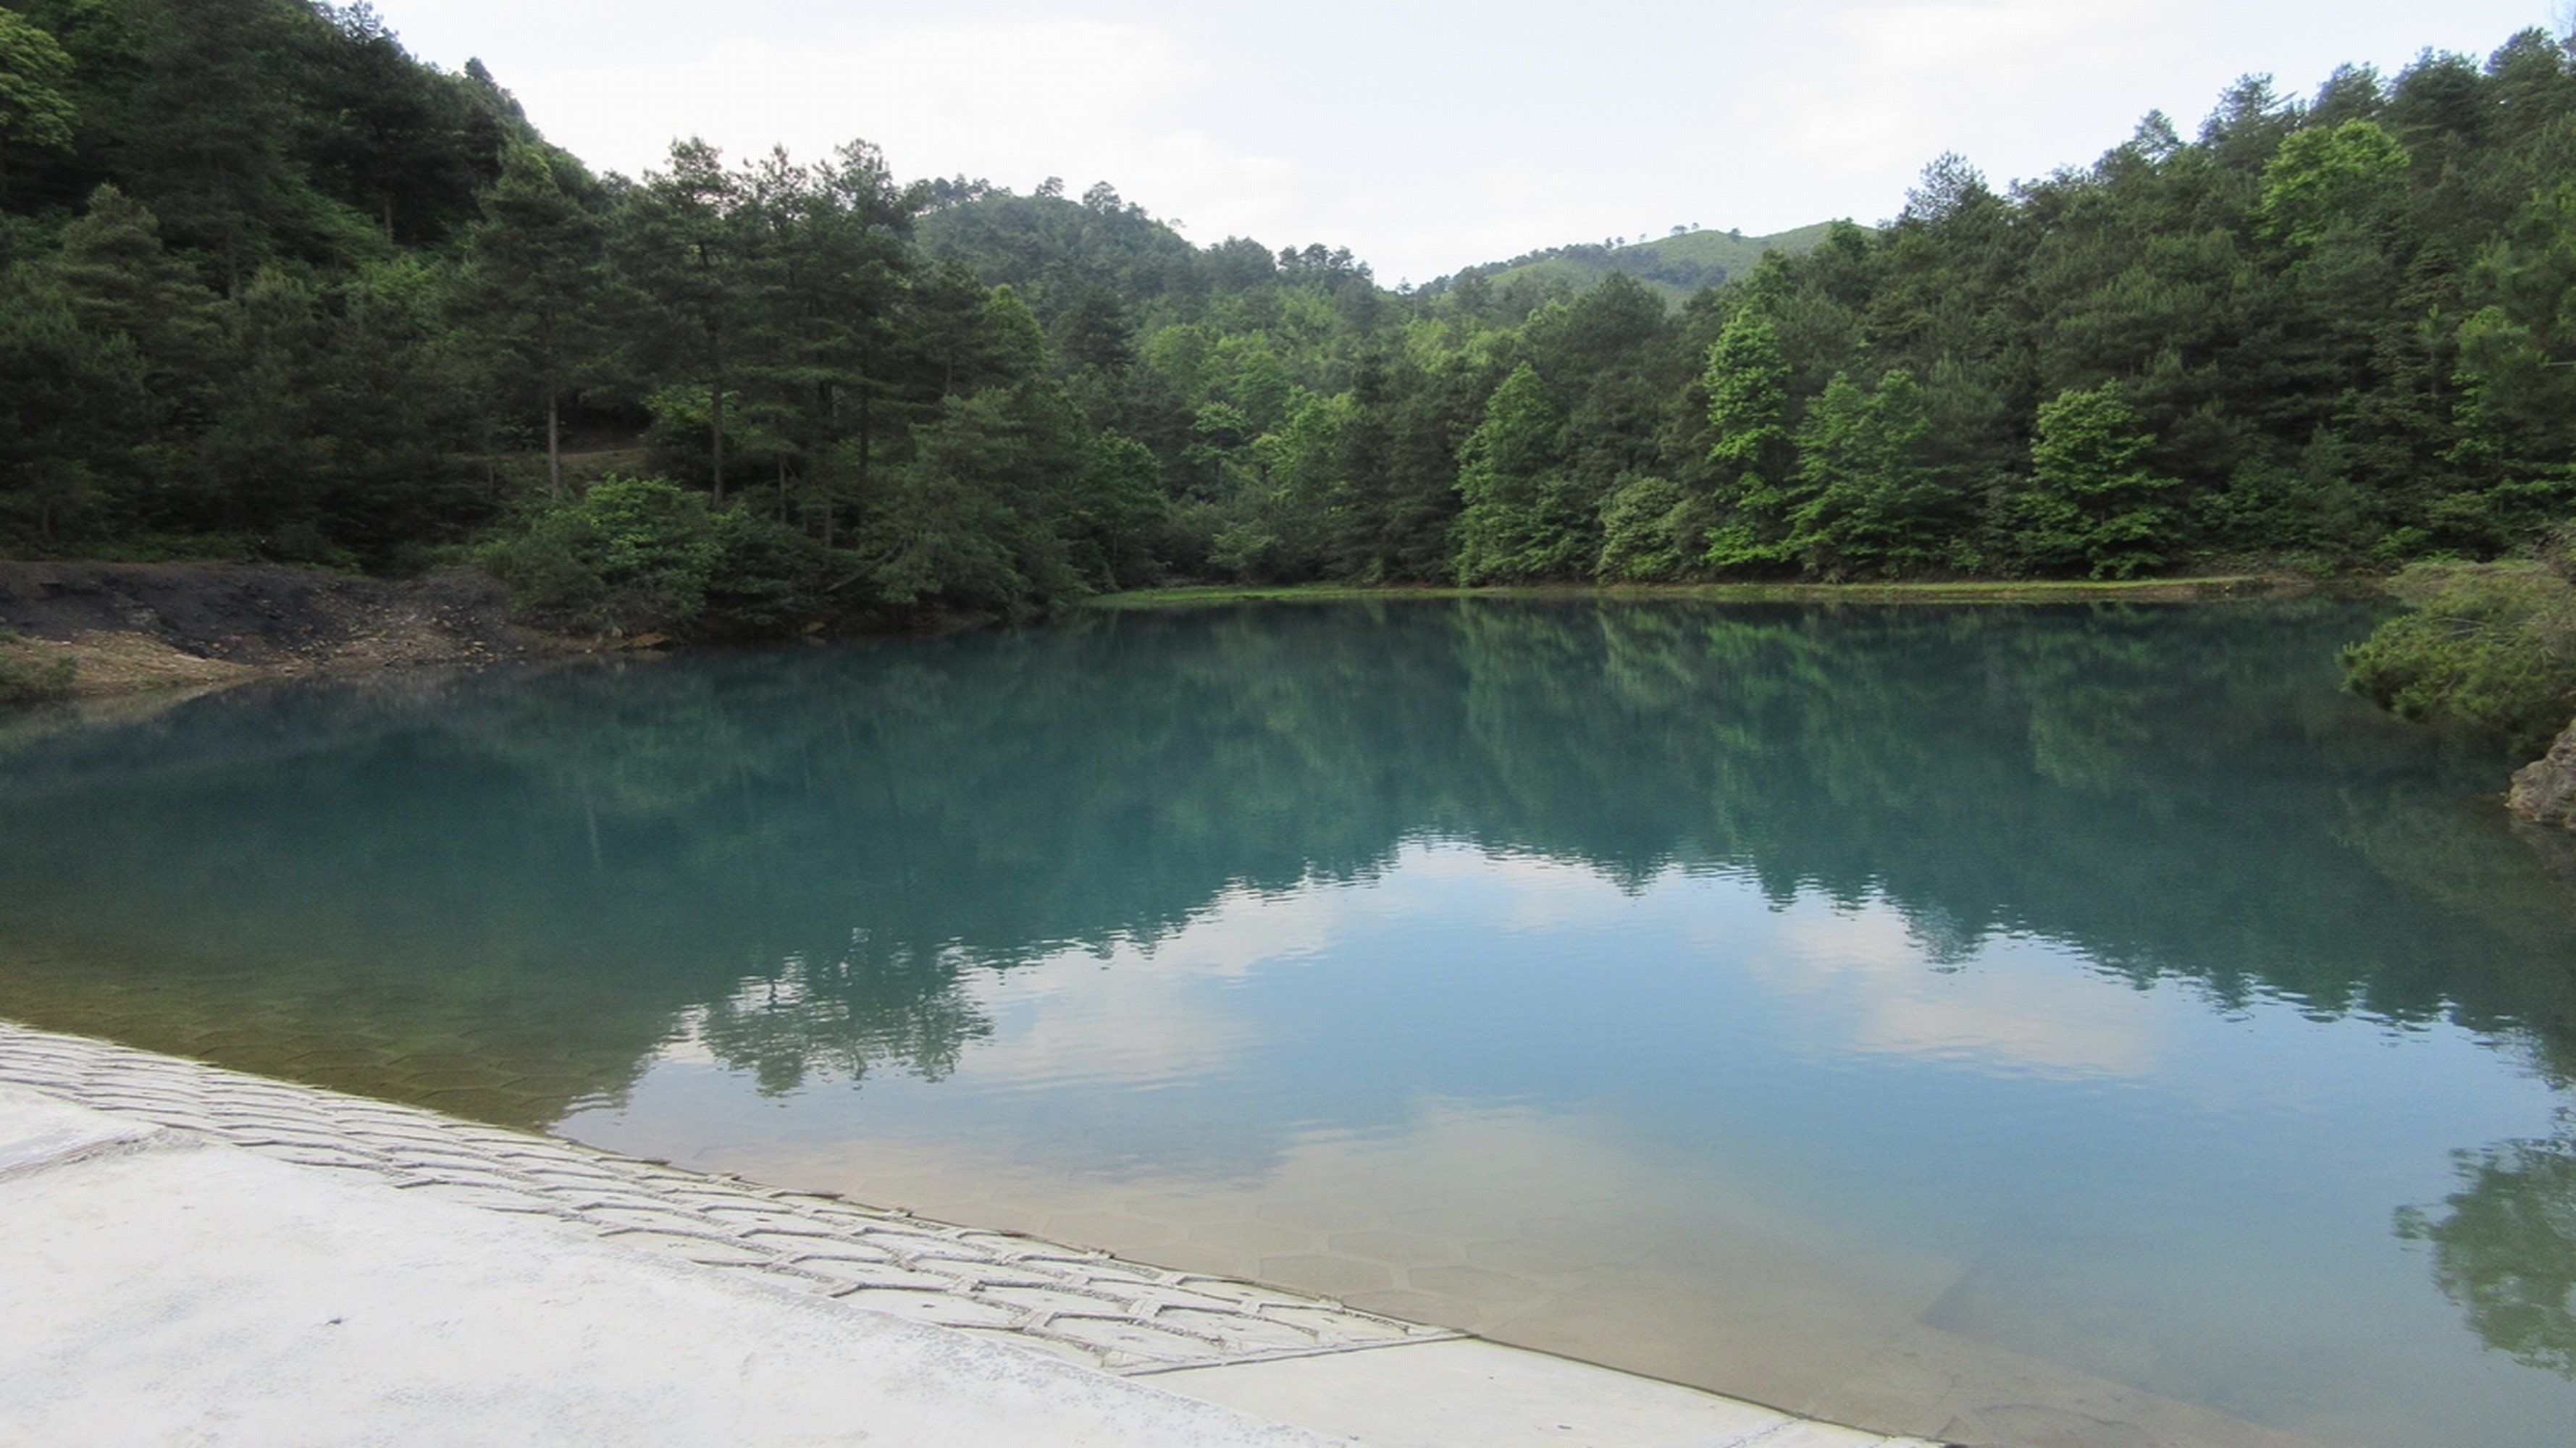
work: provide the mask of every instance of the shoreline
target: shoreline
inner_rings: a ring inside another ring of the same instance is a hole
[[[1097,595],[1074,606],[1078,609],[1125,611],[1249,602],[1443,601],[1482,598],[1570,601],[1957,605],[2116,602],[2169,604],[2297,597],[2353,585],[2349,580],[2324,581],[2282,574],[2243,574],[2121,581],[2049,580],[1979,580],[1830,583],[1552,584],[1468,586],[1317,583],[1289,585],[1186,585]]]
[[[46,1443],[149,1424],[187,1436],[227,1423],[295,1424],[296,1441],[452,1442],[464,1422],[601,1426],[546,1441],[763,1442],[789,1417],[820,1443],[893,1436],[907,1442],[1383,1443],[1634,1448],[1676,1441],[1811,1448],[1927,1448],[1932,1445],[1345,1307],[1325,1298],[1119,1259],[1104,1252],[624,1157],[566,1141],[0,1020],[0,1179],[21,1251],[0,1278],[7,1337],[38,1344],[49,1370],[0,1389],[0,1437]],[[693,1421],[654,1416],[642,1402],[677,1393]],[[993,1400],[996,1384],[1035,1389],[1026,1406]],[[772,1364],[765,1380],[728,1360],[742,1353]]]
[[[555,633],[513,621],[506,589],[487,575],[462,571],[391,581],[278,565],[0,561],[0,707],[158,695],[185,697],[259,680],[361,676],[388,668],[467,667],[662,649],[678,642],[653,632],[620,639]],[[1096,595],[1062,606],[1061,614],[1187,609],[1251,603],[1433,602],[1483,598],[1528,601],[1957,606],[2100,603],[2185,604],[2297,597],[2357,585],[2281,574],[2234,574],[2126,581],[1990,581],[1482,586],[1312,584],[1282,585],[1197,584]],[[9,675],[41,680],[68,667],[67,680],[9,700]],[[959,620],[930,620],[932,632]]]
[[[277,565],[180,563],[0,562],[0,698],[13,674],[29,681],[23,704],[210,691],[262,679],[362,675],[388,669],[479,666],[607,651],[608,644],[530,628],[512,620],[506,591],[486,575],[458,571],[392,581]]]

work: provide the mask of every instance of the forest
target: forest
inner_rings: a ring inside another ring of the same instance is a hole
[[[0,556],[265,559],[398,574],[471,563],[505,577],[533,615],[577,627],[745,634],[838,620],[1023,612],[1095,592],[1182,581],[1498,584],[2138,576],[2247,567],[2324,575],[2511,555],[2549,537],[2576,505],[2576,55],[2536,29],[2480,58],[2428,52],[2394,76],[2347,66],[2304,98],[2247,77],[2189,134],[2159,112],[2101,158],[1998,189],[1958,155],[1935,158],[1892,221],[1831,227],[1685,296],[1614,270],[1584,287],[1564,269],[1478,267],[1399,293],[1343,248],[1190,241],[1106,184],[1018,193],[977,179],[904,180],[864,141],[822,157],[728,156],[685,138],[641,177],[597,173],[545,139],[494,75],[421,64],[370,9],[288,0],[21,0],[0,12]]]

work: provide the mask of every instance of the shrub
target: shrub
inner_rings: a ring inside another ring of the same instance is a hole
[[[2412,565],[2396,576],[2391,588],[2410,608],[2383,624],[2366,640],[2343,651],[2346,684],[2408,719],[2454,724],[2502,736],[2518,749],[2535,754],[2568,723],[2576,708],[2576,588],[2556,569],[2540,561],[2481,564],[2431,563]]]
[[[579,499],[541,506],[526,515],[516,530],[484,545],[477,561],[511,588],[515,604],[525,616],[553,625],[623,632],[683,629],[695,622],[704,609],[706,587],[715,559],[705,499],[660,479],[611,476]]]
[[[734,633],[780,633],[826,609],[825,575],[832,570],[836,557],[799,529],[739,507],[712,515],[708,536],[713,552],[703,591],[702,629]],[[849,603],[865,602],[867,594],[851,594]],[[841,555],[845,577],[850,555]]]
[[[738,508],[714,511],[705,496],[658,478],[610,476],[576,500],[540,504],[478,550],[475,561],[509,586],[520,615],[551,626],[621,632],[728,633],[781,631],[813,611],[830,559],[822,548],[793,528]]]

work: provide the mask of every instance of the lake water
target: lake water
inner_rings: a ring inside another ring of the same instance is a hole
[[[236,690],[128,717],[0,719],[0,1015],[569,1135],[604,1146],[1237,1275],[1886,1429],[2007,1444],[2560,1445],[2576,1439],[2576,867],[2507,823],[2492,799],[2508,760],[2395,723],[2335,688],[2333,657],[2373,616],[2332,602],[2157,608],[1821,609],[1481,600],[1128,613],[938,639]]]

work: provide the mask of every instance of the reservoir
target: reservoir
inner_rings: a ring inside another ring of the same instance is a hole
[[[1905,609],[1483,598],[1110,612],[944,637],[248,687],[178,703],[0,716],[0,1016],[568,1136],[603,1147],[1265,1282],[1870,1427],[1931,1435],[1970,1407],[2006,1441],[2127,1443],[2104,1420],[2226,1443],[2561,1445],[2576,1404],[2576,847],[2511,825],[2496,802],[2510,758],[2395,721],[2336,688],[2335,657],[2377,614],[2343,602]]]

